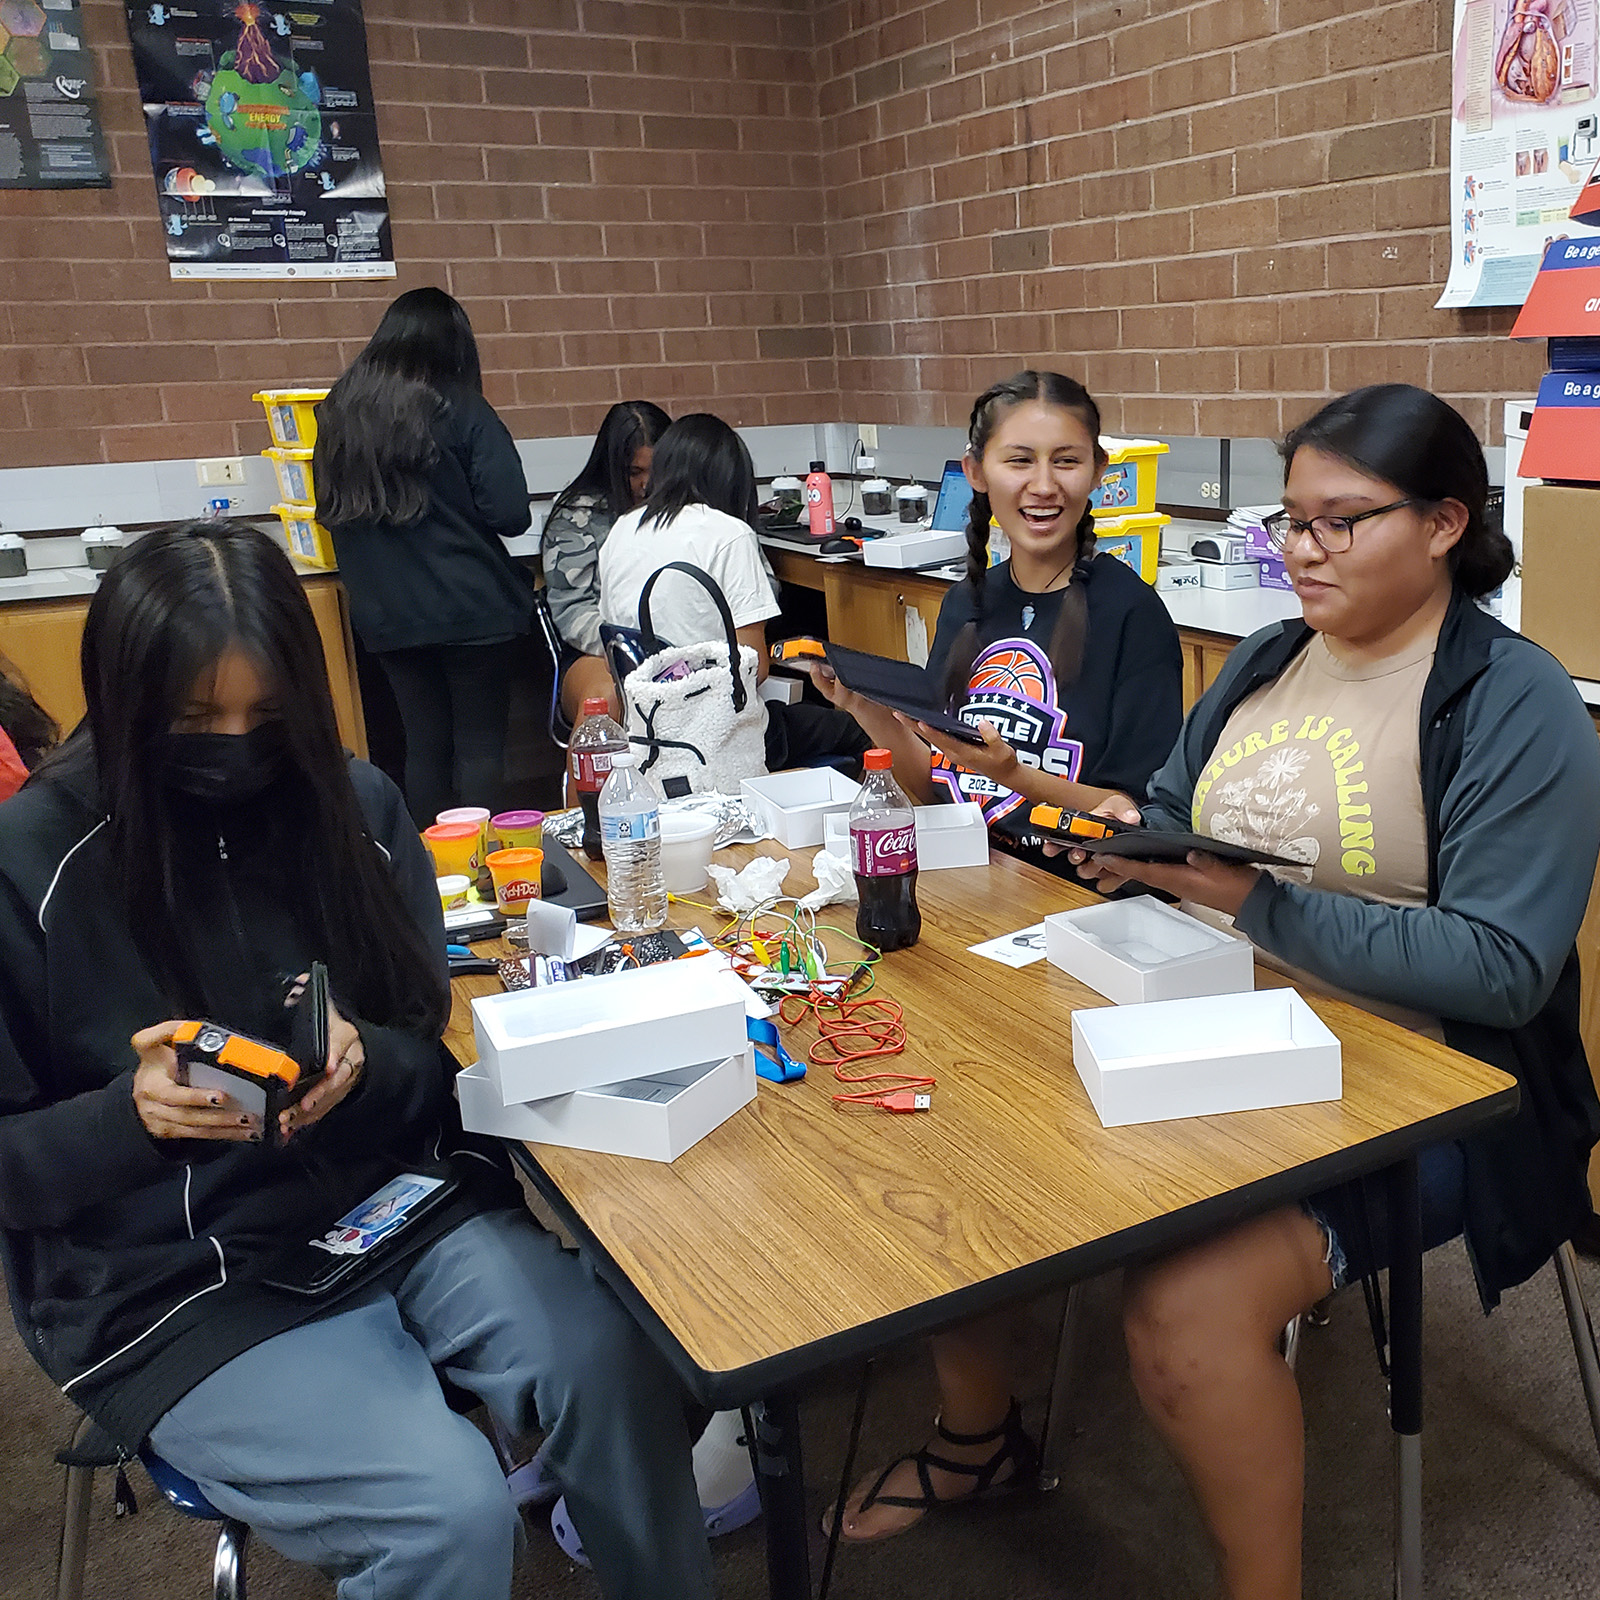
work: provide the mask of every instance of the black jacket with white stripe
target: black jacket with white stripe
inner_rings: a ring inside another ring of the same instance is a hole
[[[460,1146],[449,1065],[438,1040],[360,1022],[366,1060],[362,1083],[344,1102],[282,1149],[209,1141],[155,1141],[134,1110],[132,1033],[173,1015],[140,956],[139,934],[119,911],[100,818],[75,781],[45,774],[0,806],[0,1227],[13,1313],[29,1351],[57,1384],[129,1450],[195,1384],[235,1355],[281,1331],[337,1310],[339,1301],[308,1301],[262,1287],[258,1274],[288,1245],[314,1236],[395,1174]],[[221,811],[191,820],[188,879],[214,972],[236,975],[237,1011],[212,1019],[259,1036],[282,1007],[280,977],[304,970],[316,954],[300,942],[268,793],[252,812]],[[397,789],[376,769],[355,760],[350,771],[374,842],[390,859],[401,896],[444,960],[440,909],[430,864]],[[411,1251],[485,1204],[515,1200],[508,1174],[467,1163],[488,1180],[432,1218]]]

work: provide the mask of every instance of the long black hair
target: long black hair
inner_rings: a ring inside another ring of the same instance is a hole
[[[404,524],[416,521],[428,506],[427,473],[439,457],[433,424],[453,393],[482,393],[481,360],[465,309],[444,290],[427,286],[401,294],[387,309],[370,341],[317,407],[318,431],[312,459],[318,519],[330,528],[363,520]]]
[[[655,446],[649,494],[643,506],[641,527],[669,521],[690,504],[703,504],[754,526],[757,515],[756,477],[750,452],[736,430],[713,414],[693,413],[677,419],[661,435]]]
[[[1055,371],[1026,369],[990,386],[974,403],[969,420],[967,452],[975,462],[980,462],[1000,420],[1017,405],[1036,401],[1071,412],[1083,422],[1100,459],[1100,409],[1083,384]],[[1082,582],[1073,581],[1063,596],[1048,650],[1060,690],[1077,681],[1087,637],[1087,602]],[[991,508],[988,494],[974,490],[968,511],[966,581],[970,584],[981,616],[988,566]],[[952,645],[943,689],[952,703],[964,700],[977,650],[975,621],[963,628]],[[1075,567],[1080,567],[1094,557],[1096,535],[1093,511],[1087,504],[1076,527]]]
[[[1487,518],[1488,472],[1482,448],[1465,418],[1445,401],[1425,390],[1404,383],[1367,386],[1331,401],[1285,436],[1281,450],[1286,475],[1299,448],[1308,446],[1345,461],[1367,475],[1399,488],[1410,498],[1431,505],[1453,498],[1467,509],[1468,524],[1447,558],[1455,585],[1475,599],[1494,592],[1512,572],[1516,558],[1508,536]]]
[[[9,737],[23,763],[31,771],[57,742],[60,730],[56,720],[32,697],[15,665],[0,653],[0,725]]]
[[[654,447],[672,422],[665,410],[650,401],[623,401],[612,406],[604,417],[585,465],[557,497],[550,510],[551,519],[578,494],[596,496],[604,500],[613,521],[635,507],[629,480],[634,456],[640,448]]]
[[[285,831],[284,880],[299,892],[299,921],[328,964],[332,988],[361,1017],[427,1034],[441,1029],[449,1006],[437,959],[398,892],[384,857],[369,833],[340,744],[319,636],[308,601],[287,557],[267,535],[242,522],[209,519],[156,529],[135,542],[105,575],[90,605],[80,652],[87,713],[83,726],[44,770],[74,767],[92,777],[107,824],[114,893],[156,980],[178,1015],[198,1015],[205,999],[191,951],[206,926],[181,894],[173,803],[163,780],[161,746],[197,683],[232,648],[240,649],[280,693],[288,769],[272,791],[294,815]]]

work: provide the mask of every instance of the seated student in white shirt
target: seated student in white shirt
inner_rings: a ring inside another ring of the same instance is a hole
[[[727,601],[739,641],[756,651],[758,680],[767,676],[766,622],[780,611],[754,529],[757,502],[755,474],[749,451],[735,430],[715,415],[699,413],[681,417],[666,430],[655,445],[649,491],[645,504],[617,520],[600,552],[600,621],[623,627],[639,627],[639,598],[650,576],[673,561],[696,565],[716,581]],[[766,764],[773,771],[843,755],[856,765],[871,742],[852,717],[832,707],[803,703],[788,705],[768,704]],[[702,586],[684,574],[667,573],[650,595],[653,630],[659,638],[681,646],[721,639],[725,629],[712,599]]]

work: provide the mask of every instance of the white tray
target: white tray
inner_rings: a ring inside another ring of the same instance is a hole
[[[1078,1011],[1072,1013],[1073,1063],[1104,1126],[1108,1127],[1340,1099],[1342,1094],[1341,1044],[1294,989],[1278,989]]]
[[[1046,959],[1110,1000],[1121,1005],[1253,990],[1254,986],[1254,954],[1250,943],[1144,894],[1045,917]]]
[[[803,768],[744,780],[741,789],[756,830],[787,848],[814,846],[823,843],[825,818],[832,813],[848,813],[861,786],[832,768]]]
[[[922,871],[988,865],[989,840],[981,806],[977,801],[914,807],[917,835],[918,869]],[[824,844],[830,853],[850,860],[848,813],[828,815],[825,824]]]
[[[522,1104],[503,1105],[494,1081],[477,1065],[457,1075],[456,1083],[464,1128],[473,1132],[670,1163],[756,1097],[756,1079],[749,1048],[724,1060]]]
[[[473,999],[472,1012],[481,1073],[493,1082],[504,1105],[515,1104],[725,1059],[745,1050],[747,988],[729,969],[704,957]]]

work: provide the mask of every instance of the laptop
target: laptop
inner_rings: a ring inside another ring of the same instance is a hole
[[[937,497],[930,522],[930,528],[937,531],[964,532],[967,527],[969,510],[973,490],[965,475],[960,460],[948,460],[945,464]]]

